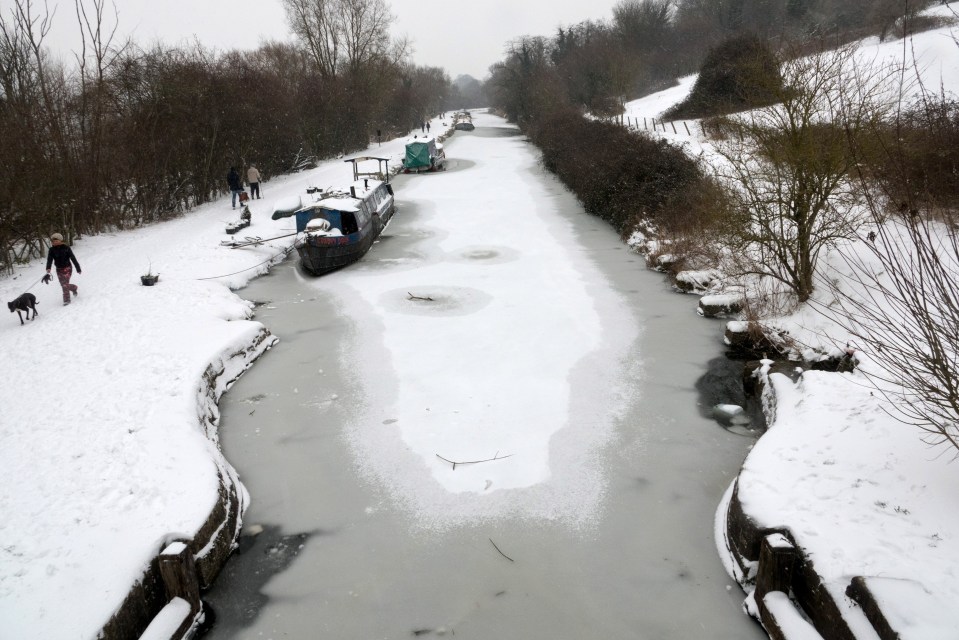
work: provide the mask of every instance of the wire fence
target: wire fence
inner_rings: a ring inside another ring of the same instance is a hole
[[[687,121],[683,120],[675,121],[665,121],[652,118],[625,115],[621,115],[613,120],[626,128],[633,130],[658,131],[680,135],[692,136],[697,135],[707,136],[705,129],[700,121]]]

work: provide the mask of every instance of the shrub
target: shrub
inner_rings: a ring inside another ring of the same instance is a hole
[[[870,155],[874,174],[880,181],[889,199],[896,203],[910,203],[909,207],[959,207],[959,102],[934,96],[912,106],[901,114],[897,123],[884,131],[877,146]],[[896,149],[896,154],[889,154],[888,149]]]
[[[716,204],[724,201],[720,188],[708,179],[697,162],[689,157],[679,148],[614,124],[586,119],[575,110],[558,110],[539,120],[529,130],[530,138],[542,149],[544,166],[558,176],[581,200],[587,212],[607,221],[621,234],[641,219],[650,221],[665,232],[689,230],[712,224],[711,218],[723,209]]]
[[[776,55],[764,41],[752,34],[744,34],[728,39],[709,51],[703,63],[698,77],[689,96],[682,102],[663,113],[664,119],[698,118],[735,112],[770,104],[783,83]]]

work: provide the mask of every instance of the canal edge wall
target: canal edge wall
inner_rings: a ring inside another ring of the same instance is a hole
[[[720,553],[726,552],[725,564],[730,567],[732,575],[747,594],[745,605],[748,614],[757,619],[772,640],[796,640],[816,634],[824,640],[857,640],[839,605],[826,587],[813,562],[796,543],[788,527],[762,528],[747,512],[739,500],[738,473],[719,507],[720,524],[717,528],[722,539],[716,541]],[[891,627],[862,577],[854,576],[845,590],[846,595],[861,608],[866,619],[880,640],[895,640],[900,637]],[[760,399],[769,426],[775,421],[776,397],[767,376],[773,372],[772,361],[764,360],[764,366],[756,370],[754,391]]]
[[[199,593],[210,586],[225,564],[236,545],[248,499],[246,491],[233,467],[221,456],[216,462],[219,485],[213,507],[204,522],[188,540],[176,535],[165,541],[137,581],[132,585],[122,603],[96,636],[103,640],[132,640],[146,636],[176,640],[185,637],[204,619]],[[247,345],[208,365],[198,381],[197,398],[198,425],[218,450],[219,399],[235,381],[279,340],[262,326]],[[154,619],[159,623],[162,614],[169,619],[171,610],[177,618],[171,632],[158,634]]]

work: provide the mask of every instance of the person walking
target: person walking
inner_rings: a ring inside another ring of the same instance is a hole
[[[250,188],[250,197],[253,198],[260,199],[260,193],[259,184],[261,180],[261,175],[255,165],[251,164],[247,172],[247,178]]]
[[[232,194],[232,206],[235,210],[237,198],[242,190],[242,180],[236,168],[237,167],[231,167],[227,176],[227,181]]]
[[[46,273],[50,275],[51,265],[55,265],[57,277],[62,289],[64,307],[71,303],[71,292],[73,297],[78,297],[78,287],[70,282],[72,271],[71,261],[78,274],[82,273],[80,266],[71,248],[63,242],[63,236],[59,233],[51,234],[52,245],[48,252],[46,267]]]

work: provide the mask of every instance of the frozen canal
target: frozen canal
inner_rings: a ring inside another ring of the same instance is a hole
[[[300,275],[292,258],[241,292],[258,303],[257,318],[282,340],[222,400],[221,446],[252,494],[240,549],[206,597],[218,615],[209,639],[308,638],[362,639],[423,637],[563,639],[606,638],[766,638],[760,628],[741,612],[742,593],[724,572],[714,545],[714,510],[751,443],[700,416],[694,384],[721,347],[719,326],[696,317],[695,299],[670,292],[660,275],[648,272],[605,223],[582,214],[575,199],[538,168],[534,149],[499,119],[479,115],[476,132],[458,133],[446,143],[449,172],[396,179],[398,212],[379,244],[357,265],[315,280]]]

